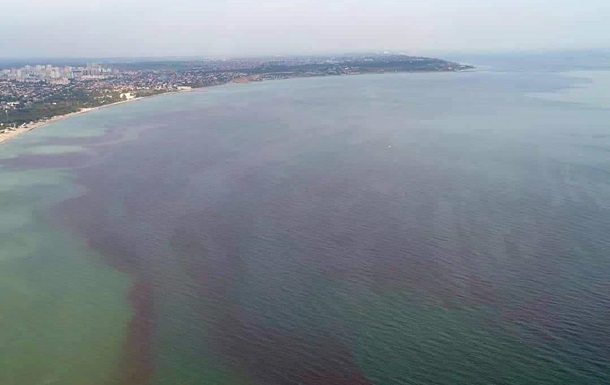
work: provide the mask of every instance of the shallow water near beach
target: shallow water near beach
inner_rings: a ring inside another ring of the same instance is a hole
[[[398,74],[301,79],[219,87],[187,93],[161,96],[81,114],[23,135],[0,146],[0,368],[1,385],[51,384],[71,385],[328,384],[608,384],[610,380],[610,191],[610,106],[600,90],[610,77],[609,72],[495,72],[491,70],[460,73]]]

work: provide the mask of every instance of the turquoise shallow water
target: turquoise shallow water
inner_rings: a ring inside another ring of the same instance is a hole
[[[608,73],[480,72],[340,77],[225,86],[198,92],[163,96],[92,112],[40,129],[5,145],[0,159],[0,199],[4,208],[0,254],[3,315],[1,356],[9,369],[0,374],[0,383],[205,384],[600,384],[609,383],[610,269],[608,234],[610,227],[610,109],[600,91]]]

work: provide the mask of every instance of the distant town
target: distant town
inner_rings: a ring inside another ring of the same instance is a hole
[[[78,66],[41,64],[31,64],[13,68],[0,68],[0,134],[50,119],[56,116],[136,98],[158,94],[226,84],[231,82],[240,83],[301,77],[310,77],[372,73],[442,71],[462,71],[473,67],[438,59],[392,54],[360,54],[331,56],[250,58],[246,59],[183,61],[160,60],[146,61],[124,61],[82,64]]]

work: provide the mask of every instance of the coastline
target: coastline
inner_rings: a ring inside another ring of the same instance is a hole
[[[45,126],[52,123],[77,115],[104,108],[126,103],[133,102],[144,99],[167,94],[189,92],[195,89],[187,90],[173,91],[152,95],[133,98],[134,99],[124,100],[95,107],[83,108],[77,111],[62,115],[58,115],[46,120],[35,122],[15,129],[6,133],[0,134],[0,145],[12,139],[22,135],[28,132]]]
[[[36,122],[17,128],[13,130],[0,135],[0,144],[4,143],[12,139],[35,129],[37,129],[47,125],[67,118],[73,116],[85,113],[103,108],[142,99],[144,98],[133,98],[135,99],[125,100],[95,107],[87,108],[82,108],[81,110],[66,114],[62,115],[58,115],[46,120]]]
[[[95,107],[88,108],[84,108],[78,111],[62,115],[58,115],[46,120],[33,123],[15,129],[11,131],[0,134],[0,145],[14,138],[33,130],[70,117],[76,115],[112,106],[158,96],[176,93],[189,92],[208,87],[198,87],[185,90],[176,90],[147,96],[132,98],[134,99],[124,100]],[[257,82],[266,80],[254,80],[248,77],[247,77],[229,82],[229,83],[240,84],[246,84],[253,81]],[[461,70],[459,71],[420,71],[423,72],[464,72],[469,70]],[[353,73],[346,76],[354,76],[368,74],[372,74],[370,73]],[[213,85],[211,87],[228,84],[223,82],[223,84]],[[290,77],[293,78],[305,78],[302,76]],[[413,73],[410,70],[403,73]],[[371,73],[373,74],[384,74],[386,73]],[[342,75],[333,75],[337,77]],[[315,78],[320,76],[311,76]],[[284,79],[276,79],[279,80],[286,80]]]

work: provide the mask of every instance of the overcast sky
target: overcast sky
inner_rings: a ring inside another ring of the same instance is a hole
[[[610,0],[64,0],[0,0],[0,57],[203,56],[244,56],[248,55],[372,51],[388,50],[415,53],[451,51],[487,51],[557,49],[610,48]]]

